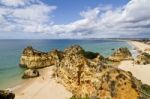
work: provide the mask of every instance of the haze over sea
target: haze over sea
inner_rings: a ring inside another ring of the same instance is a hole
[[[116,49],[120,47],[128,47],[130,50],[133,49],[131,45],[130,45],[125,41],[112,40],[108,39],[92,40],[69,40],[65,39],[67,40],[0,40],[0,88],[7,88],[18,84],[22,82],[23,81],[21,78],[22,74],[25,69],[21,68],[18,66],[19,62],[19,59],[24,48],[28,46],[31,46],[36,49],[41,51],[45,51],[47,52],[51,50],[56,48],[60,50],[62,50],[67,47],[74,44],[78,44],[84,48],[85,50],[90,51],[97,52],[101,54],[106,57],[110,55],[114,50],[111,49]]]

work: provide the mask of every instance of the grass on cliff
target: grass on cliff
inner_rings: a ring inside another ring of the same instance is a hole
[[[141,89],[142,87],[142,91],[150,95],[150,86],[146,84],[142,84]]]
[[[97,55],[98,55],[100,54],[89,51],[86,51],[82,53],[84,54],[84,56],[89,59],[93,59],[97,57]]]
[[[85,95],[85,96],[81,98],[82,97],[77,97],[74,95],[69,99],[89,99],[91,98],[87,95]]]

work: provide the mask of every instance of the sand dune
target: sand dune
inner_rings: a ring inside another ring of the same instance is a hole
[[[70,92],[65,89],[65,87],[60,84],[58,84],[55,80],[51,78],[52,72],[52,67],[48,67],[43,69],[41,69],[43,70],[39,72],[43,72],[41,76],[37,78],[33,79],[30,79],[33,81],[30,81],[30,80],[21,85],[17,86],[19,87],[14,88],[14,90],[16,97],[15,99],[70,99],[68,98],[72,96],[72,94]]]

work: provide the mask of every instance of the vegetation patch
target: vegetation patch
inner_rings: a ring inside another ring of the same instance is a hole
[[[150,95],[150,86],[146,84],[142,84],[141,88],[143,92],[144,92]]]
[[[85,51],[84,54],[85,57],[89,59],[93,59],[97,57],[99,54],[100,53],[96,53],[89,51]]]

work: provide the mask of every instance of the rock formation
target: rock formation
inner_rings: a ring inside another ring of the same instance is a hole
[[[145,64],[150,64],[150,54],[143,52],[145,53],[142,53],[136,57],[135,62],[137,64],[142,64],[147,65]]]
[[[0,90],[0,99],[14,99],[15,98],[15,94],[7,90]]]
[[[26,48],[25,48],[20,59],[20,65],[21,67],[32,68],[41,68],[53,65],[55,64],[57,59],[60,58],[61,58],[61,52],[57,51],[59,50],[54,50],[50,52],[47,53],[38,51],[32,48],[33,47],[28,47]]]
[[[38,70],[32,69],[29,69],[25,70],[25,71],[22,77],[24,79],[37,77],[40,75]]]
[[[61,61],[61,62],[57,64],[55,69],[54,76],[58,82],[62,83],[67,89],[71,91],[74,95],[72,98],[73,99],[87,98],[88,99],[132,99],[138,99],[142,96],[140,92],[140,90],[141,82],[135,78],[134,78],[130,72],[126,72],[110,66],[106,66],[108,65],[104,64],[105,60],[102,56],[98,54],[98,55],[92,58],[87,58],[85,54],[85,52],[81,47],[77,46],[70,46],[72,47],[66,49],[64,53],[65,53],[64,57]],[[130,90],[130,93],[126,93],[129,92]]]
[[[27,67],[28,68],[36,68],[48,66],[56,64],[55,65],[53,76],[58,82],[64,85],[67,89],[73,93],[72,99],[80,99],[84,98],[89,99],[143,99],[142,96],[141,90],[142,82],[138,80],[129,72],[124,71],[106,64],[106,59],[101,55],[97,53],[86,51],[78,45],[67,47],[63,52],[56,50],[46,53],[40,52],[35,50],[31,47],[29,47],[25,49],[21,58],[20,64]],[[119,48],[115,53],[111,55],[108,59],[114,61],[120,61],[126,59],[131,59],[131,54],[127,48]]]
[[[120,48],[116,50],[112,55],[108,57],[108,60],[112,61],[119,62],[123,60],[132,59],[132,55],[128,49],[129,48]]]

